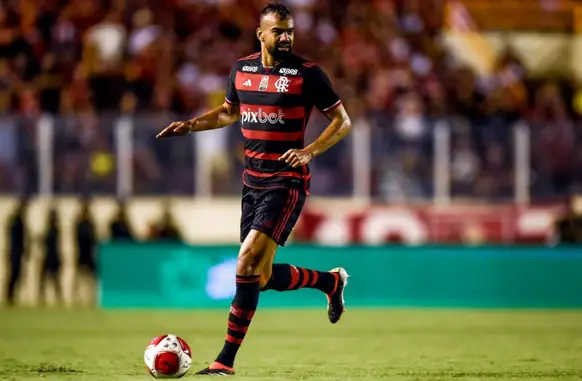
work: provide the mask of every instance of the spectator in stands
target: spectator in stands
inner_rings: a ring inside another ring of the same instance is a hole
[[[194,188],[219,194],[239,192],[240,133],[233,128],[165,146],[149,137],[169,120],[183,120],[194,111],[222,101],[224,86],[233,61],[256,50],[255,23],[262,1],[174,1],[171,6],[161,1],[52,0],[48,1],[7,2],[0,10],[0,191],[38,190],[36,123],[42,111],[55,115],[55,163],[54,190],[60,193],[82,192],[88,189],[98,193],[115,194],[117,121],[121,113],[133,120],[133,158],[135,191],[141,193],[192,193]],[[582,151],[574,149],[582,143],[582,91],[571,89],[570,80],[532,79],[516,51],[501,51],[491,73],[485,75],[460,64],[442,41],[444,0],[347,0],[339,3],[329,0],[288,0],[295,13],[299,52],[324,67],[352,115],[358,115],[364,126],[369,124],[374,196],[389,200],[427,199],[433,196],[434,132],[438,124],[451,128],[452,196],[506,199],[513,193],[513,128],[518,122],[530,129],[532,146],[532,197],[565,196],[574,185],[582,185]],[[336,159],[353,156],[351,140],[314,162],[313,193],[349,195],[355,170],[349,161]],[[314,112],[307,138],[321,126]],[[195,172],[208,160],[208,173]],[[192,185],[204,177],[211,186]],[[469,158],[469,165],[462,165],[463,158]]]

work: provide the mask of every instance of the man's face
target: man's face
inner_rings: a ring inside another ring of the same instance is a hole
[[[287,57],[291,54],[294,40],[294,24],[292,18],[284,20],[279,20],[276,14],[268,14],[263,17],[260,26],[260,36],[262,36],[262,42],[264,43],[267,50],[276,60],[281,60]]]

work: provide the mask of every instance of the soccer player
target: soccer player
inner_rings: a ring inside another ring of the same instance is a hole
[[[187,121],[172,123],[158,134],[158,138],[181,136],[194,132],[221,128],[239,122],[245,142],[245,169],[243,177],[241,229],[241,242],[236,271],[236,292],[230,309],[226,339],[222,350],[211,365],[197,373],[208,375],[233,375],[235,356],[246,334],[258,304],[260,291],[272,290],[283,291],[310,288],[321,290],[328,298],[328,317],[331,323],[337,323],[344,311],[344,289],[347,283],[348,273],[341,267],[324,272],[302,268],[287,264],[273,264],[277,246],[284,246],[299,216],[308,194],[310,179],[308,164],[311,159],[323,153],[347,135],[351,128],[351,122],[338,96],[334,91],[326,74],[316,65],[292,53],[294,34],[294,23],[289,9],[279,4],[269,4],[261,13],[257,36],[261,43],[261,51],[240,59],[233,65],[229,78],[225,103],[201,116]],[[304,147],[304,132],[313,106],[329,117],[330,124],[315,141]]]

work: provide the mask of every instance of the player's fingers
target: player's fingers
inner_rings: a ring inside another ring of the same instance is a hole
[[[299,160],[298,154],[295,152],[294,151],[286,161],[287,163],[292,165]]]
[[[294,156],[294,153],[292,152],[290,153],[288,153],[284,159],[287,163],[289,163],[293,160]]]
[[[290,163],[293,168],[295,168],[301,165],[301,160],[297,157],[296,157],[290,162],[292,163]]]
[[[187,131],[188,130],[188,126],[187,124],[183,122],[180,122],[176,124],[173,131],[177,133],[183,133]]]
[[[292,150],[289,150],[286,152],[277,159],[280,161],[287,161],[288,158],[292,152]]]
[[[172,123],[159,133],[158,134],[156,137],[158,138],[162,138],[170,136],[172,136],[173,131],[174,127],[174,123]]]

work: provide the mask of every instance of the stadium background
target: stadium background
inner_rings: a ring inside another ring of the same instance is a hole
[[[327,245],[400,243],[509,244],[526,243],[555,244],[555,221],[568,207],[582,184],[582,161],[580,117],[582,110],[581,73],[580,7],[572,1],[371,1],[334,2],[289,1],[297,16],[296,51],[314,60],[328,72],[353,119],[353,133],[331,151],[313,161],[313,194],[294,237],[295,241]],[[82,0],[63,7],[58,1],[42,1],[40,8],[30,1],[8,1],[2,10],[0,164],[1,215],[8,217],[15,197],[31,197],[28,224],[32,237],[42,237],[49,205],[56,205],[61,218],[62,278],[70,301],[76,251],[72,234],[79,197],[92,197],[92,211],[101,241],[107,241],[116,199],[127,201],[129,224],[136,240],[156,240],[149,235],[164,209],[168,210],[188,244],[237,244],[238,234],[240,174],[243,161],[240,132],[234,127],[169,141],[155,141],[155,133],[171,121],[189,118],[223,101],[225,77],[233,60],[259,48],[253,33],[262,1],[103,2]],[[26,301],[34,302],[34,283],[42,254],[41,240],[34,240],[23,286]],[[327,125],[322,115],[313,115],[306,141],[312,139]]]
[[[582,200],[582,2],[570,0],[285,0],[295,13],[297,52],[315,61],[327,72],[353,120],[353,134],[313,162],[312,194],[290,244],[277,254],[280,261],[323,270],[344,265],[352,276],[346,292],[348,311],[339,324],[330,325],[325,315],[325,298],[315,290],[260,294],[260,307],[238,358],[239,379],[372,380],[516,380],[581,379],[582,308]],[[206,366],[221,344],[234,283],[234,262],[238,249],[243,144],[237,126],[167,141],[155,141],[155,134],[172,121],[189,118],[223,101],[226,78],[233,60],[259,49],[254,34],[263,0],[0,0],[0,369],[1,379],[26,380],[126,381],[147,378],[142,362],[143,348],[154,335],[176,332],[191,344],[194,368]],[[75,230],[83,203],[88,202],[99,241],[91,248],[98,266],[95,279],[80,262]],[[16,204],[27,198],[26,221],[28,252],[11,249]],[[16,262],[23,265],[13,309],[7,301],[8,281]],[[307,133],[310,141],[326,126],[325,118],[314,112]],[[58,230],[56,257],[47,260],[47,239]],[[50,279],[42,284],[47,268],[56,272],[64,303]],[[49,230],[49,211],[56,210],[58,229]]]
[[[296,16],[296,51],[318,63],[329,75],[353,121],[353,132],[346,140],[313,161],[312,195],[290,245],[279,252],[279,260],[325,269],[344,264],[353,275],[346,299],[354,306],[582,307],[581,225],[576,216],[582,208],[582,76],[582,1],[568,0],[286,0]],[[17,304],[35,306],[46,291],[51,305],[56,303],[53,286],[38,290],[45,252],[43,242],[49,211],[53,205],[59,214],[61,267],[58,274],[66,306],[95,305],[105,308],[221,307],[228,305],[233,292],[234,264],[238,244],[240,174],[243,163],[242,139],[236,126],[180,139],[155,141],[155,134],[172,121],[189,118],[223,101],[227,74],[233,61],[259,49],[254,33],[263,0],[5,0],[0,7],[0,231],[7,232],[17,200],[28,198],[26,222],[31,244],[17,292]],[[531,365],[539,377],[580,375],[574,353],[580,346],[580,315],[519,314],[523,326],[516,325],[513,315],[408,313],[352,312],[377,329],[368,337],[360,337],[362,320],[345,323],[356,340],[384,339],[385,319],[395,328],[390,339],[410,354],[422,347],[433,361],[456,339],[460,353],[487,353],[494,374],[522,377],[518,365],[503,363],[521,350],[520,339],[530,352],[562,365],[562,374],[552,373],[548,364]],[[74,228],[82,200],[89,200],[99,239],[97,283],[85,274],[79,287]],[[78,352],[86,343],[64,326],[97,319],[96,315],[6,314],[2,337],[29,337],[47,322],[68,321],[53,333],[67,337]],[[126,345],[147,341],[155,329],[169,329],[154,314],[124,315],[103,323],[102,335],[116,335],[125,326]],[[262,306],[320,306],[325,300],[308,290],[295,293],[261,295]],[[0,300],[4,303],[10,268],[8,233],[0,237]],[[126,207],[130,239],[111,239],[111,225],[121,200]],[[201,323],[195,338],[209,344],[223,333],[223,315],[207,312],[221,324]],[[308,333],[317,326],[316,338],[326,332],[308,311],[294,320]],[[416,365],[377,342],[377,353],[392,358],[394,369]],[[326,125],[326,119],[314,112],[306,141],[313,139]],[[428,363],[426,377],[465,377],[441,371],[442,362]],[[286,333],[290,328],[263,321],[253,330]],[[180,240],[162,238],[172,225],[179,231]],[[188,330],[191,324],[181,319],[170,323],[177,330]],[[57,348],[48,333],[39,348]],[[443,326],[438,347],[432,324]],[[475,336],[474,342],[463,341],[463,328]],[[110,366],[132,364],[135,359],[127,357]],[[20,368],[3,367],[23,380]],[[479,377],[459,359],[460,369]],[[58,363],[34,352],[31,358]],[[62,369],[56,366],[37,370],[42,373]],[[488,328],[505,337],[490,338]],[[491,352],[489,344],[506,350]],[[384,369],[381,361],[369,366]],[[532,342],[536,335],[547,341]]]

